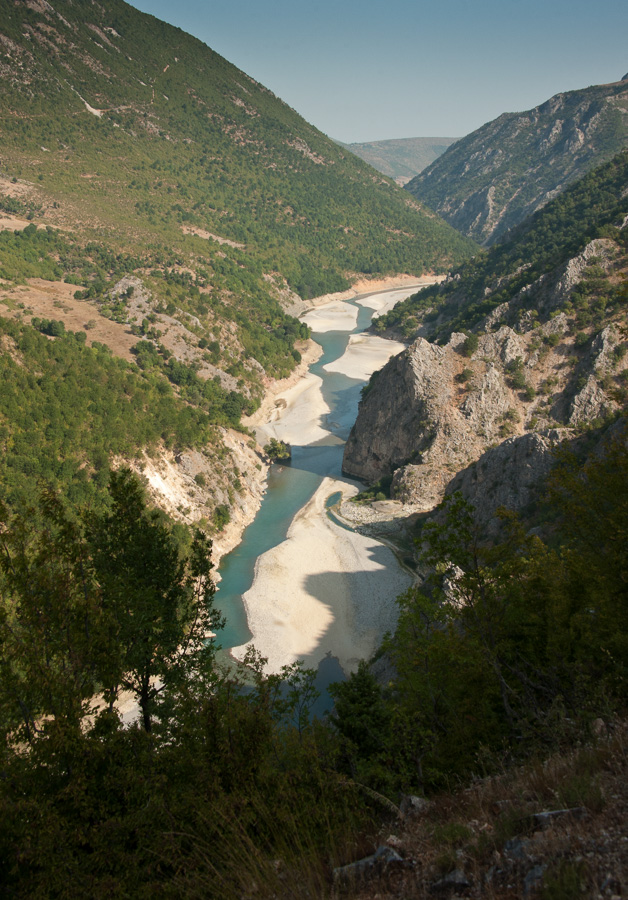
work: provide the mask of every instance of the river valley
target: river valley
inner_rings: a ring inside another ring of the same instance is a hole
[[[373,654],[384,632],[393,628],[396,620],[395,597],[411,585],[412,576],[399,565],[392,551],[380,542],[350,530],[327,514],[329,505],[357,494],[362,485],[342,475],[341,468],[344,444],[356,417],[360,391],[370,374],[403,349],[403,345],[363,333],[374,317],[414,292],[417,285],[366,294],[349,301],[330,300],[301,317],[311,326],[314,339],[322,347],[322,354],[298,383],[275,398],[275,408],[254,426],[259,443],[264,444],[273,436],[292,445],[292,464],[271,466],[266,494],[254,522],[245,530],[241,544],[222,560],[219,571],[221,579],[216,601],[228,621],[218,640],[235,659],[242,659],[250,642],[268,659],[267,671],[275,672],[298,659],[313,669],[323,662],[331,681],[356,669],[358,661]]]

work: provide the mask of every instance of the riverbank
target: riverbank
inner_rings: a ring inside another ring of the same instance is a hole
[[[275,672],[300,658],[308,667],[315,667],[331,652],[346,673],[356,670],[359,660],[373,655],[385,631],[393,629],[397,618],[395,598],[414,582],[413,574],[399,566],[393,547],[384,544],[381,537],[346,528],[329,517],[325,508],[329,497],[336,492],[346,502],[360,490],[356,483],[339,475],[342,444],[339,434],[353,422],[339,425],[338,409],[331,410],[325,398],[354,391],[356,408],[359,384],[406,346],[366,333],[348,334],[356,328],[358,307],[335,298],[317,305],[301,318],[313,328],[314,335],[347,332],[347,346],[338,345],[338,355],[315,373],[309,371],[295,383],[279,383],[257,413],[245,421],[262,444],[274,437],[300,449],[290,468],[309,467],[304,451],[335,447],[340,454],[307,502],[294,514],[285,538],[256,557],[252,583],[241,595],[252,640],[230,650],[232,657],[242,660],[251,644],[268,660],[267,671]],[[384,285],[379,293],[355,300],[358,304],[378,312],[398,302],[417,286],[395,283]],[[331,392],[322,382],[330,375],[335,385]]]
[[[299,345],[301,360],[293,372],[284,379],[269,381],[265,384],[265,394],[259,408],[250,416],[242,416],[241,423],[252,431],[277,419],[280,410],[286,407],[285,394],[295,387],[304,390],[303,386],[308,380],[310,366],[318,360],[323,352],[321,346],[313,340],[309,339],[304,345]],[[300,391],[296,391],[292,396],[298,396]]]
[[[295,517],[284,541],[261,556],[256,563],[254,585],[243,596],[249,627],[253,635],[252,641],[230,651],[235,658],[241,660],[252,643],[268,661],[267,672],[279,672],[282,666],[302,659],[307,667],[316,667],[328,653],[337,658],[343,670],[348,673],[356,670],[360,659],[369,658],[377,648],[385,631],[393,629],[397,618],[397,608],[392,600],[411,585],[413,578],[398,566],[393,551],[374,538],[342,528],[326,516],[325,503],[332,493],[341,491],[345,500],[355,495],[359,488],[345,481],[325,478],[311,499]]]
[[[349,336],[349,342],[344,354],[338,359],[324,366],[325,371],[343,374],[350,378],[367,381],[373,372],[383,367],[390,358],[406,349],[403,343],[390,340],[364,333]]]
[[[360,297],[372,293],[408,288],[417,290],[430,284],[439,283],[445,279],[445,275],[424,274],[420,276],[404,274],[393,276],[373,279],[362,277],[353,282],[351,288],[341,292],[332,293],[313,298],[307,301],[311,308],[316,308],[332,301],[338,301],[355,300]]]

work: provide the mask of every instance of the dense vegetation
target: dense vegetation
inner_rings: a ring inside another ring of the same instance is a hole
[[[239,420],[240,408],[229,410],[229,396],[224,393],[212,407],[210,414],[178,400],[166,379],[149,373],[143,375],[133,366],[113,356],[104,344],[90,348],[85,345],[85,333],[65,332],[61,323],[39,322],[41,330],[60,332],[52,341],[30,327],[0,318],[0,366],[3,388],[0,398],[0,437],[2,449],[0,464],[0,499],[14,507],[33,501],[42,482],[59,488],[76,502],[92,501],[107,483],[110,461],[113,456],[133,457],[142,449],[163,445],[167,447],[201,446],[215,439],[211,423],[234,424]]]
[[[557,95],[534,109],[519,113],[506,113],[460,140],[408,184],[407,189],[418,199],[437,212],[462,232],[484,244],[491,245],[575,181],[628,146],[628,79],[617,83],[590,87]]]
[[[624,432],[616,430],[607,436],[605,454],[593,453],[582,473],[581,460],[565,456],[553,480],[552,501],[557,512],[550,540],[526,534],[512,519],[509,537],[499,546],[485,547],[475,531],[472,511],[454,496],[445,524],[423,533],[427,559],[435,565],[431,584],[402,598],[398,634],[384,645],[398,673],[384,690],[363,663],[348,681],[335,687],[336,708],[329,723],[310,719],[314,675],[295,666],[284,671],[285,686],[261,673],[261,661],[251,654],[249,688],[216,667],[212,643],[199,641],[208,615],[216,627],[207,544],[200,539],[176,540],[165,521],[145,508],[139,484],[125,471],[112,476],[107,507],[100,512],[67,508],[47,492],[37,512],[5,517],[2,545],[0,636],[3,646],[0,712],[3,732],[0,791],[2,879],[8,896],[239,896],[254,889],[262,896],[326,896],[328,864],[350,859],[359,829],[367,829],[400,790],[431,791],[454,780],[580,738],[595,717],[624,709],[628,666],[625,587],[628,463]],[[124,685],[138,700],[142,715],[136,725],[123,726],[111,703]]]
[[[609,237],[625,248],[628,235],[625,222],[628,206],[625,191],[628,184],[628,151],[624,151],[583,178],[512,232],[506,241],[476,255],[474,259],[458,268],[443,285],[430,287],[399,304],[389,313],[377,320],[377,329],[398,328],[408,339],[415,335],[421,321],[433,323],[432,339],[447,340],[452,331],[466,331],[479,327],[485,316],[546,274],[550,273],[580,252],[595,237]],[[613,303],[619,302],[617,290],[609,286],[602,311],[609,312]],[[532,301],[528,302],[522,295],[521,310],[532,309]],[[578,304],[576,299],[564,301],[569,312]]]
[[[457,495],[446,499],[446,524],[425,526],[425,561],[434,565],[434,575],[424,591],[412,590],[401,599],[401,617],[395,638],[387,646],[399,674],[395,688],[396,714],[406,727],[408,776],[419,780],[426,788],[446,785],[452,773],[467,774],[493,759],[503,763],[581,737],[597,715],[608,716],[625,704],[627,695],[626,595],[622,572],[627,557],[623,537],[628,507],[625,484],[628,471],[628,457],[623,426],[607,441],[604,459],[592,455],[582,476],[582,457],[565,452],[550,482],[547,515],[560,517],[552,534],[541,538],[504,511],[508,535],[500,545],[485,546],[473,520],[473,510]]]
[[[216,668],[214,642],[206,637],[222,625],[212,603],[210,546],[204,536],[175,533],[160,514],[147,510],[139,482],[126,470],[111,474],[108,503],[100,510],[67,507],[50,490],[43,494],[39,508],[12,517],[2,510],[0,636],[1,807],[0,846],[2,892],[11,896],[148,896],[164,890],[180,895],[235,896],[249,884],[254,866],[271,864],[266,854],[292,844],[306,855],[334,849],[365,814],[355,790],[334,770],[332,741],[308,720],[313,699],[312,675],[294,667],[284,672],[288,690],[280,691],[280,678],[263,678],[255,655],[250,658],[252,682],[246,693],[240,681]],[[139,705],[139,724],[124,728],[113,704],[127,695]]]
[[[21,2],[7,9],[3,21],[8,56],[3,71],[2,149],[4,169],[9,176],[33,180],[47,213],[65,221],[80,207],[80,219],[91,233],[111,228],[129,244],[173,246],[185,254],[206,256],[209,267],[219,267],[225,257],[260,279],[261,272],[279,272],[303,298],[346,287],[348,273],[441,270],[470,252],[473,245],[432,216],[426,216],[407,195],[330,141],[269,92],[195,39],[117,0],[85,10],[65,0],[59,0],[53,12]],[[182,232],[197,227],[232,243],[220,243]],[[229,289],[238,292],[237,275],[231,274]],[[25,65],[30,71],[26,84],[19,73]],[[84,103],[101,112],[100,117],[88,111]]]

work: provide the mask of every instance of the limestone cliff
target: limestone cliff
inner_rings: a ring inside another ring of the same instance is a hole
[[[444,348],[420,338],[382,369],[367,387],[344,454],[343,469],[347,474],[372,482],[392,474],[391,496],[402,503],[406,511],[428,511],[438,504],[445,493],[458,490],[475,505],[488,537],[496,531],[495,511],[501,506],[522,511],[532,500],[536,489],[551,467],[553,447],[562,440],[574,436],[581,429],[620,410],[619,395],[627,373],[626,333],[611,321],[592,339],[573,334],[567,315],[559,314],[540,325],[537,320],[518,332],[505,323],[491,333],[479,335],[475,351],[468,358],[465,335],[454,333]],[[547,304],[552,305],[552,292],[547,291]],[[499,314],[506,318],[512,310],[506,309]]]
[[[526,511],[538,500],[541,486],[551,470],[554,459],[554,451],[561,441],[570,435],[566,429],[554,429],[541,434],[529,433],[508,439],[500,444],[485,451],[478,460],[457,474],[446,487],[447,495],[458,491],[474,506],[476,523],[484,539],[493,539],[499,537],[501,521],[497,516],[497,510],[503,508],[519,513]]]
[[[512,344],[518,347],[516,334],[507,328],[484,342],[488,355],[474,364],[470,384],[461,381],[467,364],[459,349],[465,335],[453,335],[447,347],[439,347],[420,338],[385,367],[362,401],[358,417],[345,448],[343,468],[346,473],[371,482],[394,472],[393,492],[398,498],[424,509],[429,509],[439,501],[445,485],[452,474],[478,457],[485,447],[499,436],[501,425],[515,401],[501,369],[495,360],[512,353]]]

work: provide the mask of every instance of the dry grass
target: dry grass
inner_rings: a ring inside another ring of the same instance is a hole
[[[29,279],[26,285],[0,286],[0,311],[3,316],[16,318],[26,322],[32,317],[49,318],[62,321],[68,331],[85,331],[88,346],[95,341],[107,345],[115,355],[129,361],[134,359],[130,351],[139,339],[131,333],[128,325],[119,324],[102,316],[95,305],[83,300],[74,300],[74,294],[77,290],[77,286],[60,282],[54,282],[38,279]],[[91,326],[86,329],[88,322]]]
[[[558,755],[482,781],[465,790],[437,797],[423,817],[399,821],[379,836],[400,852],[404,862],[390,864],[362,885],[343,894],[357,900],[464,896],[492,900],[521,897],[561,900],[584,897],[601,898],[623,896],[628,890],[628,724],[619,723],[594,745]],[[453,869],[465,874],[467,886],[437,885]],[[574,811],[545,822],[536,818],[537,813],[568,808]]]

